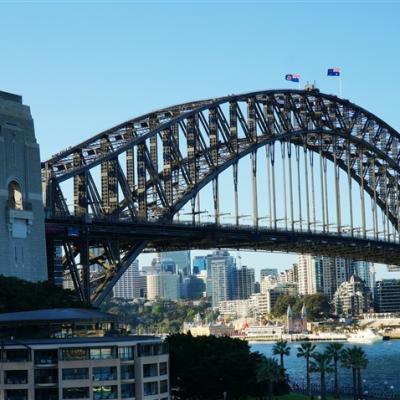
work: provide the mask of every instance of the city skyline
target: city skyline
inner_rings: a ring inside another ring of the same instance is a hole
[[[60,151],[122,121],[155,108],[195,99],[208,98],[266,88],[298,88],[296,84],[284,80],[286,74],[300,73],[302,87],[307,81],[314,82],[323,92],[339,94],[337,78],[326,76],[327,68],[341,66],[343,79],[343,96],[370,110],[396,128],[400,128],[400,120],[395,108],[397,82],[392,80],[399,65],[399,58],[393,53],[398,29],[395,18],[399,4],[366,4],[360,7],[356,4],[290,4],[252,3],[250,7],[241,2],[228,7],[222,3],[216,4],[211,15],[205,4],[160,3],[154,4],[124,4],[116,8],[109,4],[79,4],[79,12],[69,3],[54,5],[42,3],[20,5],[2,4],[2,8],[10,17],[0,27],[2,33],[13,31],[14,42],[0,41],[0,47],[6,56],[0,66],[0,84],[2,89],[23,94],[25,102],[31,106],[43,160]],[[258,269],[268,267],[288,268],[298,257],[294,254],[242,252],[242,264]],[[388,273],[385,267],[377,266],[377,277],[391,278],[400,276],[398,272]],[[376,17],[373,29],[361,23],[372,13]],[[356,23],[363,41],[355,41],[350,34]],[[221,43],[210,39],[224,31]],[[142,264],[153,255],[140,255]],[[166,31],[163,27],[166,17],[170,22]],[[89,29],[85,22],[89,17],[92,22]],[[195,21],[190,18],[194,11],[198,17]],[[193,250],[192,255],[207,253]],[[311,20],[306,27],[300,22]],[[243,57],[244,52],[255,57]],[[331,24],[323,24],[328,17]],[[32,21],[42,21],[39,26]],[[123,63],[112,62],[122,59]],[[236,30],[239,25],[245,29]]]

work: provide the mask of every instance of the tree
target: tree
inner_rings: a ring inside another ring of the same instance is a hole
[[[303,300],[304,304],[307,309],[307,316],[311,321],[320,320],[329,316],[331,307],[328,298],[322,293],[314,293],[316,294],[306,295]]]
[[[354,400],[357,400],[357,398],[362,398],[363,394],[362,391],[361,369],[365,369],[368,364],[368,360],[364,351],[361,347],[357,346],[352,346],[354,347],[344,349],[342,353],[341,360],[343,367],[352,369],[353,383],[353,396]]]
[[[227,392],[227,399],[237,399],[241,397],[249,396],[257,385],[256,375],[261,356],[260,354],[251,352],[248,343],[242,340],[225,337],[206,336],[194,337],[190,335],[175,334],[169,336],[166,340],[169,346],[170,358],[170,369],[171,385],[176,399],[205,400],[216,400],[222,398],[222,393]]]
[[[66,290],[47,281],[39,282],[31,282],[13,277],[7,277],[0,275],[0,312],[13,312],[52,308],[91,308],[89,304],[80,301],[75,292],[71,290]]]
[[[301,344],[300,348],[298,350],[297,357],[304,357],[306,361],[306,374],[307,390],[307,394],[311,397],[310,373],[310,359],[314,353],[316,348],[316,345],[315,345],[310,342],[306,342]]]
[[[290,354],[290,348],[287,344],[287,341],[283,341],[281,340],[277,342],[276,342],[273,347],[273,354],[275,355],[279,355],[280,357],[280,365],[283,370],[284,370],[284,356],[289,356]]]
[[[333,372],[332,363],[331,365],[332,360],[330,356],[327,352],[321,353],[316,351],[312,356],[312,360],[310,364],[310,372],[316,372],[320,373],[320,392],[321,400],[326,400],[326,390],[325,377],[326,373]]]
[[[288,306],[295,307],[296,303],[298,299],[296,296],[284,295],[279,295],[271,311],[274,316],[279,317],[286,314]]]
[[[268,400],[273,400],[274,384],[281,382],[285,380],[284,372],[275,359],[262,356],[259,362],[256,375],[257,383],[262,385],[266,383],[267,387],[267,396]],[[263,399],[263,394],[261,394],[261,395]]]
[[[334,365],[334,396],[335,398],[339,398],[338,377],[338,361],[340,360],[342,352],[343,346],[343,344],[339,343],[330,343],[327,347],[326,351],[329,354],[333,361]]]

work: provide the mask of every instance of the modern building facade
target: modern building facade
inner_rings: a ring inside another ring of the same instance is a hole
[[[136,400],[140,399],[157,400],[169,400],[169,362],[167,348],[160,338],[145,336],[128,336],[116,335],[116,326],[112,316],[92,310],[61,309],[5,314],[0,315],[0,334],[3,339],[1,351],[0,398],[4,400],[53,400],[76,399],[86,400],[121,399]],[[114,332],[112,336],[106,334],[110,331]],[[16,336],[10,339],[10,332]]]
[[[128,268],[118,281],[114,287],[113,291],[114,297],[118,298],[122,298],[127,300],[131,300],[140,297],[139,267],[139,261],[137,258]]]
[[[375,288],[374,303],[374,311],[378,313],[400,313],[400,279],[385,279],[376,282]]]
[[[260,282],[262,281],[264,277],[271,276],[277,277],[278,273],[278,269],[276,268],[264,268],[260,270]]]
[[[41,182],[41,169],[39,147],[35,137],[33,122],[29,107],[22,104],[22,97],[12,94],[0,91],[0,232],[0,275],[13,276],[23,279],[33,281],[48,280],[47,268],[44,221],[44,213]]]
[[[236,282],[237,290],[236,299],[248,299],[254,292],[255,277],[255,273],[254,269],[245,267],[247,266],[243,266],[237,269],[236,272],[237,284]]]
[[[207,256],[207,294],[211,297],[213,308],[217,308],[220,301],[232,300],[235,299],[236,293],[236,268],[235,259],[230,255],[228,251],[216,251],[211,255]]]
[[[162,273],[151,275],[146,275],[147,283],[147,296],[148,300],[155,300],[159,299],[172,300],[177,301],[180,297],[180,286],[179,275],[173,274],[166,272],[160,272]]]
[[[184,276],[187,276],[191,274],[191,269],[190,271],[191,264],[191,260],[190,251],[173,251],[171,252],[166,252],[160,253],[160,260],[161,262],[165,260],[170,260],[174,261],[176,266],[177,272],[178,273]]]
[[[371,300],[372,300],[370,291],[363,280],[357,276],[353,275],[348,282],[343,282],[336,291],[334,295],[333,302],[335,314],[339,316],[350,317],[358,316],[362,314],[370,311],[371,305]]]

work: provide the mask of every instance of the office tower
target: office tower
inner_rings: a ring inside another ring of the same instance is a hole
[[[131,300],[140,297],[139,274],[139,261],[136,259],[128,268],[125,272],[117,282],[113,289],[114,297],[118,298],[122,298],[127,300]]]
[[[237,292],[236,299],[247,299],[254,293],[255,273],[254,269],[250,269],[245,266],[241,266],[243,267],[236,269],[237,285]]]
[[[264,268],[260,270],[260,282],[262,281],[264,277],[271,276],[272,276],[276,277],[278,274],[278,270],[275,268]]]
[[[159,254],[160,260],[161,262],[165,260],[171,260],[175,262],[176,266],[177,273],[183,275],[183,276],[187,276],[191,274],[190,268],[191,264],[190,251],[173,251],[171,252],[164,252]]]
[[[206,270],[207,266],[207,263],[206,256],[195,256],[193,259],[193,268],[192,270],[193,274],[198,274],[202,271]]]
[[[357,276],[353,275],[347,282],[343,282],[338,288],[334,294],[333,299],[333,303],[336,315],[348,317],[354,316],[358,316],[370,310],[371,302],[371,293],[363,280]]]
[[[299,293],[303,295],[312,294],[319,292],[324,294],[330,299],[332,299],[335,292],[342,283],[349,280],[353,273],[352,261],[347,259],[321,256],[303,255],[299,255],[298,270]]]
[[[180,284],[178,275],[166,272],[162,272],[154,275],[147,275],[147,296],[148,300],[154,300],[158,299],[173,300],[175,301],[179,299],[180,295]]]
[[[234,299],[236,294],[236,267],[234,258],[230,255],[228,251],[216,251],[211,255],[207,255],[207,273],[208,277],[207,284],[207,293],[212,297],[212,305],[214,308],[218,307],[219,302]]]
[[[367,287],[371,289],[371,291],[373,290],[375,283],[375,270],[373,264],[369,262],[365,261],[353,261],[352,264],[353,273],[364,281]]]
[[[197,300],[202,298],[205,294],[206,288],[205,280],[201,279],[200,275],[194,275],[184,278],[183,278],[181,286],[181,297],[187,299]]]
[[[382,313],[400,313],[400,279],[384,279],[376,282],[375,289],[374,302],[374,306],[375,312]]]
[[[160,263],[160,268],[161,272],[169,272],[173,274],[175,274],[177,273],[176,262],[170,259],[163,259]]]
[[[39,147],[35,137],[34,126],[29,107],[22,104],[22,97],[17,95],[0,91],[0,255],[0,275],[12,276],[31,281],[42,281],[48,278],[46,257],[45,220],[42,195],[41,170]],[[55,262],[59,262],[56,249],[48,249],[48,254],[55,256]],[[57,270],[58,276],[53,278],[60,283],[61,271]],[[51,265],[51,270],[60,267]],[[52,257],[49,262],[53,263]]]

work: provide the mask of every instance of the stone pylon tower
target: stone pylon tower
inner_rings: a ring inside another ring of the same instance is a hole
[[[29,107],[22,104],[22,98],[16,95],[0,91],[0,275],[13,276],[32,281],[47,280],[47,270],[44,219],[44,212],[41,187],[41,175],[39,146],[36,141],[33,122]]]

